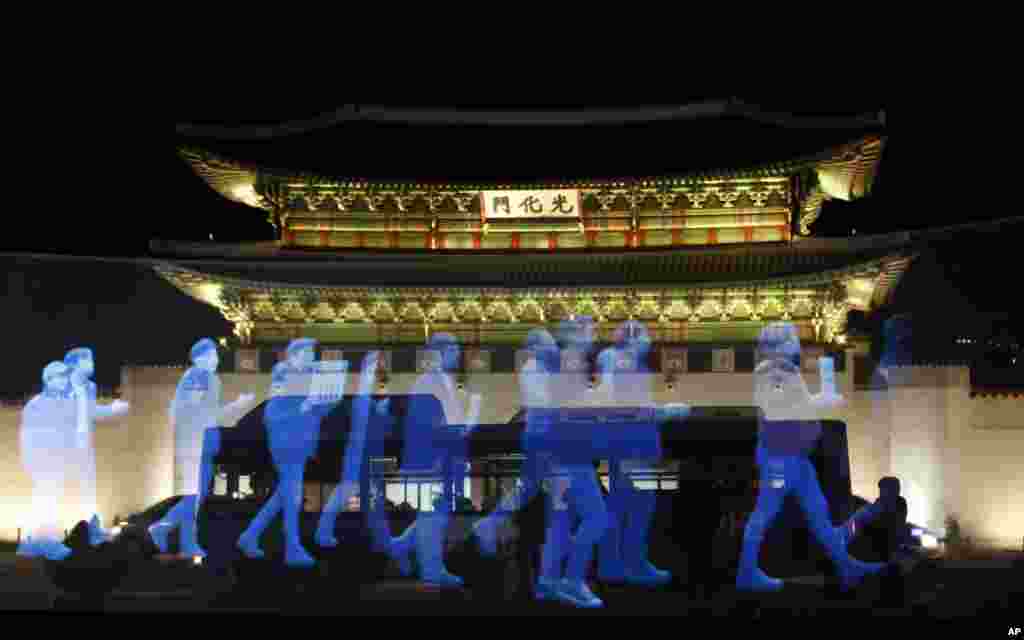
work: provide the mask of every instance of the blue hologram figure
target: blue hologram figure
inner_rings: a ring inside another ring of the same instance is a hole
[[[263,558],[264,554],[258,545],[259,538],[276,515],[282,511],[285,537],[285,564],[294,567],[312,567],[316,560],[302,547],[299,520],[303,494],[303,477],[306,463],[315,452],[318,444],[320,420],[332,406],[332,402],[319,402],[309,394],[310,379],[316,372],[314,366],[316,341],[308,338],[292,340],[287,349],[287,360],[276,365],[272,372],[270,398],[265,406],[264,417],[272,460],[278,474],[278,484],[274,492],[238,540],[237,547],[249,558]],[[335,405],[340,397],[331,399]]]
[[[351,418],[351,426],[343,461],[341,482],[337,485],[322,512],[316,535],[316,542],[320,547],[333,548],[339,544],[333,533],[338,515],[348,504],[349,500],[359,491],[364,453],[366,448],[367,434],[373,390],[376,379],[380,356],[379,351],[370,351],[364,358],[357,394],[352,403]],[[373,533],[378,535],[378,529],[374,528]]]
[[[440,357],[435,367],[419,376],[409,393],[414,396],[409,405],[406,419],[401,473],[430,481],[439,477],[449,463],[454,470],[455,495],[460,494],[464,476],[466,453],[452,450],[440,443],[439,435],[450,428],[463,429],[456,436],[463,445],[478,417],[479,395],[472,400],[474,407],[467,416],[464,404],[458,397],[452,377],[459,365],[461,352],[455,337],[447,333],[437,333],[430,338],[426,350],[436,352]],[[391,540],[388,552],[406,575],[411,575],[413,567],[410,555],[415,549],[421,580],[425,583],[442,587],[458,587],[463,585],[462,579],[448,572],[443,562],[444,544],[453,504],[440,496],[433,501],[433,510],[421,509],[415,522],[399,536]],[[423,402],[419,395],[433,395],[440,401],[444,412],[442,417],[419,404]],[[442,483],[442,494],[447,494]]]
[[[56,561],[65,560],[71,553],[71,549],[61,543],[62,536],[57,507],[64,490],[66,475],[71,468],[72,454],[79,444],[77,432],[77,403],[71,393],[69,368],[61,362],[52,362],[43,369],[44,390],[30,401],[23,410],[20,434],[21,459],[32,480],[33,492],[25,539],[18,546],[17,555],[27,557],[44,557]]]
[[[757,502],[745,528],[736,583],[738,590],[779,591],[783,585],[781,580],[768,577],[758,568],[758,554],[766,532],[781,510],[785,497],[791,493],[798,499],[813,534],[836,565],[842,589],[853,588],[865,576],[881,572],[886,565],[863,563],[849,556],[844,539],[830,521],[828,508],[814,468],[808,456],[822,434],[817,412],[839,405],[844,399],[828,389],[812,397],[797,366],[800,349],[799,338],[791,322],[773,322],[763,329],[759,338],[759,354],[761,361],[755,369],[755,403],[763,412],[756,455],[760,481]]]
[[[617,329],[613,344],[598,355],[599,386],[596,393],[598,400],[612,406],[658,409],[650,424],[633,427],[621,450],[609,452],[610,491],[607,499],[609,526],[598,547],[598,575],[602,581],[654,586],[667,584],[672,578],[671,573],[656,568],[647,560],[648,538],[656,507],[656,494],[651,491],[637,489],[633,477],[657,467],[660,457],[660,437],[657,421],[670,417],[686,417],[690,407],[681,403],[672,403],[659,408],[654,401],[651,388],[653,375],[647,363],[651,342],[644,324],[630,320]]]
[[[150,536],[164,554],[168,551],[167,537],[173,528],[180,527],[179,553],[187,556],[206,557],[206,552],[198,544],[196,521],[200,504],[201,487],[208,487],[212,480],[213,465],[201,465],[204,430],[218,428],[227,416],[241,411],[252,405],[255,399],[253,394],[243,394],[233,403],[222,407],[222,384],[216,373],[219,363],[217,348],[212,338],[203,338],[195,343],[190,351],[190,359],[194,366],[187,370],[178,384],[169,410],[175,436],[175,494],[184,496],[162,519],[149,528]]]
[[[593,462],[596,457],[586,441],[580,441],[577,431],[561,429],[557,423],[547,440],[552,462],[548,525],[542,556],[542,573],[537,586],[537,597],[553,598],[579,607],[590,608],[602,607],[603,603],[589,588],[585,580],[595,545],[605,533],[608,523],[608,514]],[[552,398],[560,405],[585,406],[591,405],[588,359],[594,343],[594,322],[586,316],[559,323],[559,337],[562,342],[560,373],[554,377]],[[573,535],[572,528],[574,519],[579,521]],[[562,559],[567,556],[564,568],[562,572]]]
[[[95,369],[92,349],[81,347],[70,350],[65,356],[64,363],[70,370],[71,393],[76,403],[76,432],[79,444],[72,451],[70,466],[78,470],[83,511],[92,516],[89,522],[90,546],[96,546],[111,539],[111,534],[100,526],[102,519],[98,513],[96,491],[96,465],[93,438],[94,423],[125,415],[131,409],[128,403],[118,400],[109,405],[97,404],[97,385],[91,381]]]
[[[521,443],[525,458],[517,488],[501,499],[495,511],[480,519],[474,528],[483,554],[492,555],[497,553],[498,532],[507,522],[513,512],[523,509],[538,493],[544,480],[549,479],[552,468],[551,452],[548,441],[553,421],[552,382],[560,367],[560,351],[552,335],[546,329],[536,328],[530,331],[525,341],[526,360],[521,364],[518,375],[522,406],[526,424]],[[534,594],[541,599],[549,598],[554,591],[554,583],[561,577],[558,567],[565,556],[556,549],[557,544],[545,545],[542,554],[542,566]],[[568,532],[560,529],[554,537],[559,540],[568,539]]]

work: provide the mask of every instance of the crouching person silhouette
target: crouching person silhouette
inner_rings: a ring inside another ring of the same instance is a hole
[[[460,349],[454,336],[446,333],[437,333],[430,338],[426,350],[437,352],[440,357],[436,367],[426,372],[417,379],[410,392],[414,397],[409,404],[404,433],[402,473],[429,477],[439,475],[449,462],[464,460],[465,456],[438,444],[437,437],[450,425],[465,425],[467,430],[455,436],[464,443],[478,417],[480,398],[477,394],[472,399],[473,406],[468,416],[464,404],[457,396],[451,375],[457,370],[460,359]],[[444,544],[453,505],[440,497],[434,500],[432,512],[421,508],[416,520],[401,536],[391,539],[389,553],[406,575],[412,574],[413,568],[410,556],[414,548],[418,561],[420,578],[425,583],[442,587],[462,587],[463,580],[447,571],[443,562]],[[433,395],[441,401],[444,415],[439,415],[420,405],[420,395]]]
[[[128,403],[118,400],[109,405],[97,404],[97,385],[91,381],[95,369],[92,349],[86,348],[74,348],[65,355],[64,364],[70,368],[71,393],[76,403],[76,446],[71,451],[69,467],[79,478],[83,512],[89,517],[89,531],[90,545],[94,547],[111,539],[110,533],[101,526],[102,519],[98,512],[96,489],[96,463],[93,439],[94,423],[125,415],[131,409]]]
[[[787,322],[775,322],[764,328],[759,339],[760,362],[755,370],[755,403],[763,412],[756,458],[759,469],[759,492],[756,506],[745,527],[736,585],[740,590],[779,591],[783,581],[766,576],[758,567],[758,554],[766,532],[781,510],[785,497],[791,493],[798,499],[813,534],[837,567],[841,586],[845,590],[856,586],[864,576],[881,572],[886,565],[859,562],[848,554],[844,538],[830,522],[828,506],[820,488],[816,472],[808,456],[822,434],[816,413],[838,405],[843,399],[828,389],[812,397],[798,369],[800,342],[794,326]]]
[[[72,458],[71,452],[77,447],[77,403],[70,391],[69,368],[61,362],[51,362],[43,371],[44,390],[23,408],[20,433],[21,459],[32,480],[33,490],[26,537],[18,546],[17,555],[27,557],[43,557],[56,561],[65,560],[73,551],[63,544],[57,506],[63,495],[67,470]]]
[[[206,557],[206,552],[198,544],[196,521],[200,504],[199,496],[204,494],[212,481],[213,465],[201,465],[204,432],[222,425],[225,417],[244,410],[252,405],[256,396],[246,393],[229,405],[221,406],[221,382],[216,372],[219,365],[218,349],[211,338],[200,339],[191,349],[190,356],[193,365],[179,381],[171,406],[170,415],[175,435],[175,494],[184,496],[166,516],[148,529],[151,537],[164,554],[168,551],[168,534],[176,527],[180,528],[179,554],[195,557]]]
[[[272,373],[270,398],[266,404],[264,417],[272,460],[278,474],[278,484],[274,492],[238,540],[237,547],[249,558],[263,558],[264,554],[258,545],[259,538],[276,515],[283,511],[283,523],[285,538],[285,564],[294,567],[312,567],[316,561],[302,545],[299,518],[303,495],[303,479],[306,462],[315,452],[318,444],[320,419],[333,406],[329,403],[316,404],[308,392],[314,369],[316,340],[305,338],[291,341],[287,349],[287,361],[276,364]]]

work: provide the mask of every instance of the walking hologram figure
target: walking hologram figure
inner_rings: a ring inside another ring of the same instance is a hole
[[[455,337],[446,333],[436,333],[430,339],[426,349],[438,354],[434,367],[422,374],[413,385],[405,426],[401,474],[422,478],[431,483],[449,466],[456,467],[455,484],[460,485],[464,472],[466,452],[452,449],[463,447],[479,416],[480,395],[473,395],[468,415],[464,403],[458,396],[452,377],[459,365],[461,352]],[[443,587],[461,587],[463,579],[450,573],[443,563],[444,543],[453,505],[443,497],[449,493],[442,487],[441,495],[434,499],[431,510],[421,507],[416,521],[400,536],[391,540],[389,553],[408,576],[413,570],[411,555],[415,549],[421,581]],[[442,404],[443,416],[423,405],[423,395],[436,397]],[[446,437],[442,434],[453,429],[459,430]],[[464,467],[460,474],[457,465]]]
[[[45,390],[33,398],[23,409],[20,433],[21,459],[32,480],[33,486],[32,502],[26,520],[27,530],[25,539],[18,546],[17,555],[25,557],[43,557],[56,561],[67,559],[72,550],[60,542],[62,538],[58,507],[64,492],[66,477],[74,457],[72,452],[78,447],[77,420],[77,403],[70,390],[69,368],[61,362],[52,362],[45,367],[42,376]]]
[[[90,545],[97,546],[111,538],[110,533],[101,527],[102,519],[98,512],[96,488],[96,462],[93,438],[94,423],[125,415],[131,409],[128,403],[118,400],[109,405],[97,404],[97,386],[91,379],[95,371],[93,353],[90,348],[76,348],[69,351],[64,358],[64,364],[69,367],[71,392],[76,404],[76,446],[70,452],[69,468],[78,476],[82,501],[82,510],[89,517]]]
[[[645,327],[637,321],[628,321],[617,329],[613,346],[607,348],[598,355],[599,385],[596,395],[600,402],[610,406],[657,409],[648,424],[633,426],[628,434],[622,434],[620,450],[609,452],[610,491],[607,499],[609,526],[599,545],[598,558],[598,574],[603,582],[620,582],[650,586],[664,585],[671,581],[671,574],[653,566],[647,558],[648,538],[656,507],[656,492],[637,488],[633,476],[654,470],[660,462],[661,450],[658,422],[670,418],[685,418],[689,413],[689,407],[681,403],[671,403],[658,408],[652,396],[652,372],[647,362],[651,343]]]
[[[525,459],[517,489],[501,498],[494,512],[481,519],[474,528],[482,550],[486,555],[496,555],[498,533],[506,524],[513,513],[525,508],[538,494],[543,481],[551,482],[552,462],[550,440],[555,415],[552,393],[553,378],[559,370],[560,353],[556,341],[546,329],[534,328],[527,336],[524,347],[525,359],[520,366],[518,374],[521,402],[523,408],[526,427],[521,437],[521,444]],[[539,599],[553,599],[561,576],[561,563],[564,558],[564,549],[557,549],[552,545],[544,545],[540,570],[533,594]]]
[[[759,473],[759,492],[755,508],[745,527],[736,585],[740,590],[777,591],[783,589],[782,581],[765,575],[758,567],[758,554],[765,535],[782,508],[785,497],[792,493],[798,500],[814,536],[837,567],[842,589],[855,587],[864,576],[879,573],[885,565],[860,562],[849,555],[844,538],[829,520],[829,510],[809,455],[821,436],[821,428],[817,413],[843,403],[844,399],[828,387],[812,397],[799,371],[800,342],[794,326],[787,322],[774,322],[761,331],[758,349],[761,361],[755,369],[755,404],[763,413],[756,456]]]
[[[272,460],[278,474],[278,484],[274,492],[238,540],[237,547],[249,558],[263,558],[264,554],[258,545],[259,538],[276,515],[282,511],[285,537],[285,564],[295,567],[312,567],[316,560],[302,547],[299,520],[303,495],[303,477],[307,461],[316,451],[319,439],[319,428],[322,417],[340,400],[340,395],[322,402],[310,395],[310,383],[316,371],[314,367],[316,340],[305,338],[291,341],[287,349],[287,360],[276,365],[272,372],[270,398],[265,406],[264,417]]]
[[[209,338],[202,338],[191,347],[190,356],[193,366],[187,370],[178,384],[169,410],[175,436],[175,494],[184,496],[164,518],[151,526],[149,530],[151,537],[164,554],[168,551],[168,535],[173,528],[180,528],[179,554],[195,557],[206,557],[206,552],[198,544],[196,520],[201,503],[200,496],[205,496],[213,479],[213,464],[202,465],[202,448],[205,430],[219,427],[226,417],[246,409],[252,405],[255,398],[254,394],[245,394],[229,405],[221,406],[222,388],[217,371],[219,360],[216,344]]]

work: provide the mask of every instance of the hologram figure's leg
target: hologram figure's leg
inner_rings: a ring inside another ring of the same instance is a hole
[[[266,557],[264,553],[258,546],[259,539],[270,523],[282,509],[283,502],[282,497],[282,488],[283,482],[279,471],[278,485],[272,495],[263,506],[256,516],[241,535],[236,546],[248,557],[257,559]]]
[[[736,584],[738,589],[757,591],[779,591],[782,587],[782,581],[766,576],[758,566],[758,555],[766,533],[781,509],[786,495],[790,489],[790,483],[787,472],[787,459],[765,455],[759,451],[759,491],[757,503],[745,526]]]
[[[414,525],[412,533],[421,570],[421,579],[426,583],[444,586],[462,586],[462,579],[448,572],[443,562],[443,558],[447,530],[450,519],[450,507],[444,499],[434,500],[434,510],[430,512],[421,511]]]
[[[568,467],[571,485],[570,500],[581,520],[570,546],[566,575],[559,591],[560,597],[582,607],[602,607],[604,603],[590,591],[585,582],[586,572],[592,558],[593,548],[606,531],[608,518],[603,496],[599,488],[595,470],[591,464]]]
[[[796,478],[794,490],[806,515],[809,525],[814,536],[825,549],[831,560],[836,564],[843,588],[853,587],[865,576],[881,572],[886,566],[882,563],[864,563],[850,557],[845,546],[845,542],[832,525],[829,518],[828,504],[821,490],[814,467],[805,457],[798,461],[799,471],[793,474]]]
[[[623,510],[626,516],[626,523],[623,529],[621,550],[626,579],[629,583],[648,585],[664,585],[671,581],[671,573],[653,567],[648,558],[649,543],[648,539],[657,504],[657,495],[652,491],[638,489],[630,475],[634,470],[652,468],[657,461],[628,461],[623,463],[624,473],[623,493],[625,498],[625,506]]]
[[[62,538],[57,505],[63,496],[66,481],[65,464],[72,460],[67,456],[62,433],[55,431],[22,431],[21,435],[21,450],[23,462],[31,477],[33,484],[32,501],[24,537],[17,550],[17,555],[31,557],[44,556],[52,560],[62,560],[71,554],[71,550],[60,542]]]
[[[625,484],[630,481],[622,472],[621,462],[615,458],[608,461],[609,469],[610,489],[607,498],[608,528],[598,545],[598,575],[603,582],[622,582],[627,577],[623,554],[623,534],[629,498]]]
[[[304,548],[301,543],[299,516],[302,507],[303,495],[303,486],[304,462],[291,462],[279,465],[281,477],[281,492],[284,515],[285,549],[285,563],[290,566],[314,566],[315,561]]]
[[[571,486],[568,470],[556,466],[548,473],[550,489],[545,506],[547,524],[544,543],[541,552],[541,565],[534,596],[538,599],[557,599],[564,573],[563,569],[571,541],[572,515],[567,493]]]

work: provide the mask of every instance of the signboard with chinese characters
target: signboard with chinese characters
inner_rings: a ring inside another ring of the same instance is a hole
[[[667,348],[662,351],[662,371],[666,373],[681,374],[687,372],[687,350],[679,348]]]
[[[484,221],[489,220],[524,218],[579,218],[581,213],[581,198],[579,190],[512,190],[503,191],[483,191],[480,195],[482,202],[481,210]]]
[[[251,349],[241,349],[236,352],[236,371],[247,373],[259,373],[259,351]]]
[[[735,355],[733,349],[714,349],[712,352],[712,372],[733,373],[735,368]]]
[[[491,369],[491,352],[479,349],[468,349],[466,353],[466,370],[470,373],[489,373]]]

